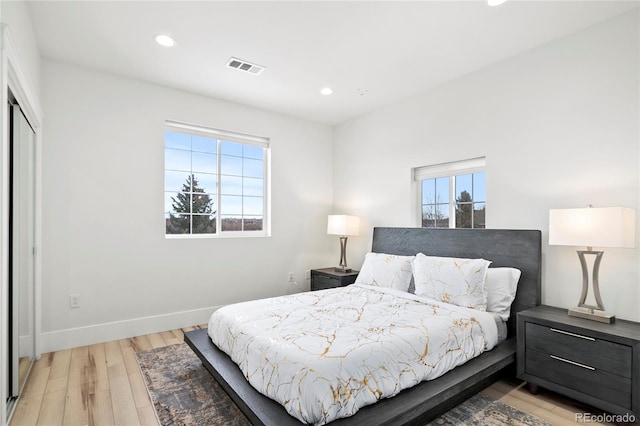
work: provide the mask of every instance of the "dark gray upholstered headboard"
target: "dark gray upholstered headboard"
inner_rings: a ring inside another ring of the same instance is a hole
[[[414,255],[418,253],[434,256],[469,258],[482,258],[492,261],[491,267],[514,267],[521,271],[516,297],[511,307],[511,316],[508,323],[509,337],[515,336],[517,312],[539,305],[541,301],[541,232],[537,230],[454,229],[402,228],[375,227],[374,230],[372,252],[402,255]]]

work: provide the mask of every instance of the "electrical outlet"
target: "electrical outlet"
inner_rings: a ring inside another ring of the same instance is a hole
[[[74,309],[75,308],[79,308],[80,306],[80,295],[78,294],[72,294],[69,296],[69,300],[70,308]]]
[[[294,279],[293,272],[289,272],[288,282],[294,282]]]

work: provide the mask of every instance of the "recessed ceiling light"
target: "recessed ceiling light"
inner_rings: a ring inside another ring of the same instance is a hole
[[[171,47],[175,46],[176,42],[173,38],[165,34],[160,34],[155,37],[155,41],[160,45],[166,47]]]
[[[333,90],[331,88],[327,87],[324,88],[320,90],[320,92],[323,95],[327,96],[333,94]]]
[[[505,3],[506,0],[487,0],[487,4],[490,6],[498,6],[504,3]]]

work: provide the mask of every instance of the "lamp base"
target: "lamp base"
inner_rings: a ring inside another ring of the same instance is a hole
[[[354,271],[350,268],[338,267],[336,267],[334,268],[335,272],[348,273],[350,273]]]
[[[576,307],[568,310],[568,315],[596,321],[606,323],[615,323],[615,315],[599,309],[584,307]]]

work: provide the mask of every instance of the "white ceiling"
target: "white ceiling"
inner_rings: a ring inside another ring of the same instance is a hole
[[[335,124],[406,97],[637,7],[638,1],[532,1],[512,0],[498,7],[489,7],[484,0],[467,1],[356,1],[348,2],[326,1],[225,1],[29,1],[28,6],[42,56],[205,95],[280,112],[327,124]],[[224,67],[231,55],[267,67],[258,77]],[[158,46],[153,40],[157,33],[170,33],[177,41],[177,46],[169,49]],[[333,87],[333,96],[321,96],[318,91],[325,86]]]

